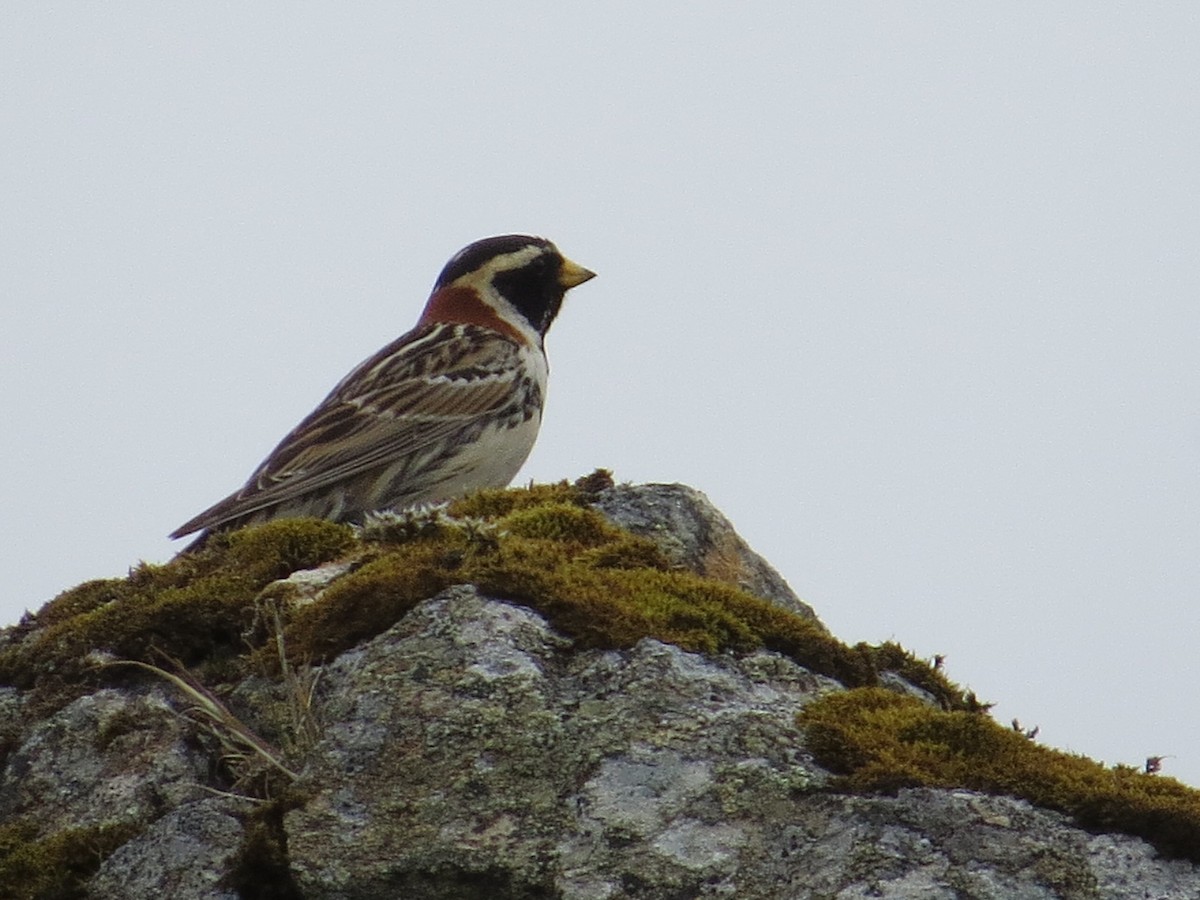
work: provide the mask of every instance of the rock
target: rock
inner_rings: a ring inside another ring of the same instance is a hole
[[[1082,898],[1143,896],[1135,885],[1153,886],[1154,898],[1200,896],[1200,873],[1190,864],[1157,860],[1142,841],[1124,836],[1091,836],[1062,817],[1017,800],[960,791],[908,790],[894,798],[837,796],[818,791],[829,777],[805,754],[794,716],[806,702],[837,686],[770,652],[711,659],[646,639],[630,651],[572,652],[536,615],[460,586],[423,603],[393,629],[325,671],[318,715],[333,723],[297,784],[310,800],[285,818],[293,870],[307,898],[553,897],[571,899],[690,897]]]
[[[44,832],[122,822],[145,825],[177,805],[200,798],[209,763],[205,755],[187,739],[191,727],[168,705],[163,688],[156,686],[147,692],[139,693],[108,688],[80,698],[30,729],[22,744],[9,756],[0,779],[0,822],[31,817]]]
[[[25,705],[23,693],[15,688],[9,687],[0,687],[0,765],[4,762],[11,753],[22,743],[28,724],[24,709]]]
[[[392,897],[399,883],[409,898],[442,896],[446,881],[465,887],[501,874],[515,897],[609,880],[634,865],[664,883],[689,883],[714,871],[708,848],[727,866],[735,864],[745,825],[730,824],[822,779],[800,750],[795,714],[813,692],[833,685],[768,652],[713,661],[649,640],[628,651],[575,653],[532,611],[486,598],[464,585],[422,603],[391,631],[327,668],[322,677],[318,718],[332,723],[296,785],[310,800],[285,818],[293,870],[306,897]]]
[[[1008,900],[1064,898],[1149,898],[1175,900],[1194,897],[1198,885],[1196,868],[1188,863],[1157,861],[1144,842],[1125,836],[1091,835],[1071,825],[1066,818],[1011,798],[958,791],[917,789],[900,791],[897,797],[859,797],[831,796],[797,805],[795,820],[776,833],[771,847],[778,855],[766,863],[762,884],[774,878],[778,893],[745,894],[751,896],[811,896],[912,898],[1004,898]]]
[[[790,611],[814,620],[818,618],[811,607],[797,597],[780,574],[745,543],[729,521],[701,492],[682,484],[648,484],[644,485],[618,485],[600,492],[593,505],[618,526],[655,541],[666,556],[677,564],[703,575],[734,585],[752,594],[772,601]]]
[[[183,805],[159,819],[137,837],[129,841],[107,858],[89,884],[89,897],[95,900],[163,900],[167,898],[204,898],[208,900],[237,900],[239,894],[233,889],[222,885],[242,841],[243,832],[240,820],[230,812],[230,800],[209,798]]]
[[[1068,818],[1014,798],[950,789],[904,788],[903,771],[890,796],[836,793],[838,764],[797,721],[822,711],[827,734],[845,726],[849,699],[868,715],[899,704],[971,732],[987,715],[900,648],[846,648],[821,628],[729,590],[731,583],[811,621],[814,615],[698,491],[678,485],[598,487],[596,505],[611,521],[655,541],[672,563],[721,582],[713,585],[666,570],[658,553],[634,540],[645,556],[586,556],[585,578],[611,565],[624,579],[642,562],[630,596],[652,613],[665,581],[698,583],[691,597],[720,596],[712,633],[696,599],[667,607],[688,628],[745,642],[692,643],[706,654],[638,635],[604,644],[602,632],[574,641],[551,625],[554,603],[585,582],[557,581],[562,593],[535,610],[464,584],[444,589],[474,552],[493,565],[503,530],[457,546],[416,535],[398,556],[428,554],[451,575],[396,599],[413,584],[385,546],[359,544],[318,570],[281,573],[250,588],[286,615],[331,609],[354,615],[360,602],[397,610],[317,666],[283,662],[267,616],[242,635],[254,648],[197,658],[233,719],[198,727],[180,713],[195,704],[159,678],[127,667],[106,687],[72,656],[54,656],[58,635],[80,642],[72,623],[183,597],[190,603],[239,578],[215,556],[141,573],[119,590],[74,595],[0,636],[0,655],[20,643],[19,688],[0,684],[0,896],[321,900],[536,898],[603,900],[619,898],[1074,898],[1181,900],[1200,897],[1200,866],[1164,859],[1136,836],[1090,833]],[[805,639],[857,661],[864,667],[823,668],[860,691],[813,671],[826,660]],[[596,522],[558,487],[548,508]],[[1199,860],[1182,817],[1175,851]],[[1141,780],[1136,771],[1101,770],[1102,779]],[[52,692],[36,693],[46,671],[61,678]],[[191,564],[209,580],[198,589],[186,579]],[[547,548],[535,542],[519,545],[527,560]],[[357,577],[336,607],[331,594]],[[750,638],[770,625],[775,642]],[[1154,787],[1179,793],[1168,778]],[[744,618],[727,616],[740,602]]]

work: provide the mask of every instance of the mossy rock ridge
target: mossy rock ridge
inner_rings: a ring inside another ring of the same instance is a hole
[[[1196,792],[1168,779],[1055,752],[993,722],[984,703],[896,643],[848,645],[836,639],[698,491],[679,485],[615,485],[600,471],[580,481],[477,494],[442,510],[378,517],[360,530],[313,520],[280,522],[214,537],[201,551],[67,591],[0,638],[0,897],[208,896],[225,898],[548,897],[1006,896],[1195,898],[1199,892]]]

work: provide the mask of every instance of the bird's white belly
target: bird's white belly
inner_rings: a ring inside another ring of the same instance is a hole
[[[448,501],[480,489],[507,486],[518,473],[532,449],[539,431],[542,411],[539,403],[527,418],[512,414],[487,426],[472,439],[464,441],[447,454],[444,448],[430,448],[430,455],[422,464],[410,459],[397,461],[396,465],[388,467],[375,482],[370,498],[362,498],[357,505],[364,509],[391,508]],[[524,362],[525,370],[534,382],[536,395],[540,401],[545,398],[548,370],[544,355],[530,348]]]
[[[516,475],[532,450],[540,425],[540,413],[510,428],[492,426],[476,440],[464,446],[447,467],[446,476],[431,488],[431,494],[441,495],[427,497],[425,503],[454,498],[478,489],[507,486]]]

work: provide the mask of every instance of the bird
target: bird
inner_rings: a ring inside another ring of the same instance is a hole
[[[595,277],[595,273],[566,258],[550,240],[529,235],[511,234],[486,238],[467,245],[445,264],[415,326],[351,370],[312,412],[281,440],[240,489],[184,523],[169,535],[174,539],[201,532],[185,551],[201,548],[212,534],[283,518],[310,516],[338,522],[361,523],[368,513],[445,502],[479,489],[506,486],[514,478],[533,447],[541,423],[549,369],[543,342],[569,290]]]

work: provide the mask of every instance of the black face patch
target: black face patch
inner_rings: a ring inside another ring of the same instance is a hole
[[[565,289],[559,281],[562,265],[562,257],[556,253],[548,253],[537,257],[522,267],[497,273],[492,280],[493,287],[526,318],[537,332],[544,335],[558,313],[564,298]]]
[[[497,256],[517,251],[530,246],[551,249],[553,245],[545,239],[524,235],[503,235],[484,239],[471,244],[454,256],[446,265],[437,279],[434,290],[443,287],[477,269],[489,260]]]

